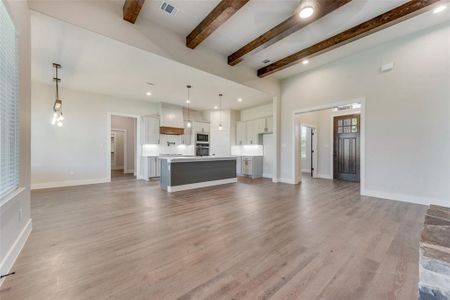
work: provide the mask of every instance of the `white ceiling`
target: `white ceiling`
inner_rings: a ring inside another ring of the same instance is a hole
[[[409,1],[410,0],[352,0],[351,2],[317,21],[259,52],[249,55],[243,62],[256,70],[264,65],[261,61],[268,59],[275,61],[372,18],[378,15]],[[223,25],[209,36],[202,44],[224,55],[224,59],[238,49],[255,38],[289,17],[301,5],[301,0],[251,0]],[[221,0],[167,0],[167,2],[175,6],[178,10],[176,16],[171,16],[163,12],[160,7],[164,0],[146,1],[138,18],[145,18],[183,36],[187,36],[217,4]],[[407,26],[399,25],[394,26],[397,30],[392,30],[390,35],[379,35],[371,44],[370,37],[365,39],[367,46],[373,46],[412,32],[431,26],[450,18],[449,9],[440,16],[435,16],[430,13],[425,17],[420,16],[406,22]],[[337,51],[338,55],[326,53],[324,61],[331,61],[367,48],[358,41],[346,46],[346,51]],[[287,72],[274,74],[277,78],[282,78],[303,71],[304,68],[292,67]],[[115,0],[116,5],[123,5],[123,0]],[[309,67],[317,66],[313,64]]]
[[[32,14],[32,80],[52,84],[52,79],[54,75],[53,62],[62,63],[61,78],[61,86],[134,100],[145,100],[157,102],[161,101],[175,104],[184,105],[187,97],[186,85],[191,83],[191,108],[202,110],[212,109],[218,102],[218,93],[223,93],[223,108],[228,109],[241,109],[272,101],[270,96],[259,91],[179,63],[127,45],[100,35],[37,13]],[[155,83],[153,87],[146,86],[146,82]],[[145,95],[147,91],[151,91],[153,95],[149,97]],[[239,103],[236,98],[242,98],[243,102]]]

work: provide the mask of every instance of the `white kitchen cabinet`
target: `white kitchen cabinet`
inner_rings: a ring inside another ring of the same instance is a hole
[[[158,117],[150,116],[143,116],[141,120],[141,144],[159,144],[160,134],[160,121]]]
[[[210,131],[210,124],[206,122],[202,122],[196,121],[194,122],[193,123],[192,128],[194,133],[200,132],[201,133],[209,133]]]
[[[191,122],[191,126],[190,129],[187,125],[187,122],[185,122],[184,130],[184,134],[183,134],[181,143],[186,145],[190,145],[192,144],[193,134],[194,122]]]
[[[250,145],[259,143],[259,133],[260,133],[264,132],[265,122],[264,124],[264,119],[257,119],[255,120],[251,120],[246,122],[246,144]]]
[[[236,128],[236,144],[239,145],[245,145],[246,143],[246,124],[245,122],[237,121]]]
[[[265,119],[266,126],[265,127],[266,131],[264,132],[268,133],[272,133],[273,131],[273,117],[271,116],[266,118]]]
[[[242,158],[242,169],[241,173],[243,176],[247,176],[253,178],[261,178],[263,174],[263,157],[261,156],[245,156],[243,157]]]

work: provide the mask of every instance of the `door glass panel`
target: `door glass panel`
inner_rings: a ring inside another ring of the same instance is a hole
[[[343,127],[338,127],[338,133],[343,133]]]
[[[352,133],[357,133],[358,131],[357,126],[352,126]]]
[[[349,126],[345,126],[344,129],[344,133],[350,133],[351,131],[351,127]]]
[[[345,119],[344,121],[344,125],[347,126],[351,125],[351,119]]]
[[[357,118],[353,118],[352,121],[352,125],[357,125],[358,121],[357,123]]]
[[[338,126],[342,126],[343,125],[343,121],[342,120],[338,120]]]

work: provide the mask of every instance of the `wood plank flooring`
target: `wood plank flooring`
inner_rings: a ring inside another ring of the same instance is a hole
[[[417,205],[359,196],[359,184],[344,182],[305,178],[305,182],[299,186],[276,184],[264,179],[254,180],[242,179],[236,184],[168,194],[160,190],[157,182],[145,182],[123,177],[111,183],[37,191],[32,192],[33,231],[13,269],[17,274],[8,278],[0,289],[0,299],[224,299],[416,299],[418,278],[418,242],[426,207]]]

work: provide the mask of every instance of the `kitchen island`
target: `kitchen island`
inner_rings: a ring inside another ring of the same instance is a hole
[[[193,189],[217,185],[227,184],[237,182],[236,165],[236,157],[226,157],[205,156],[201,157],[160,157],[161,165],[161,171],[160,184],[162,189],[171,192]]]

